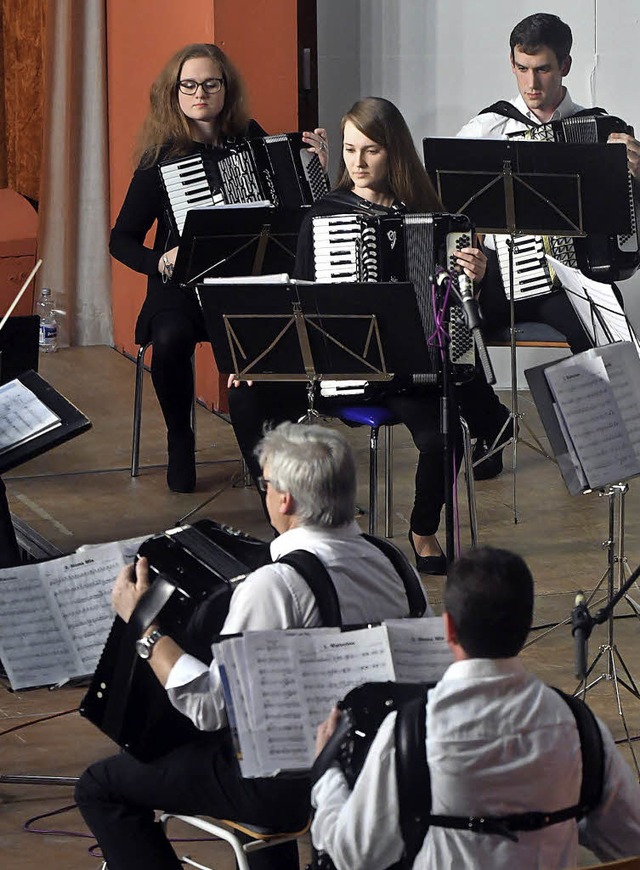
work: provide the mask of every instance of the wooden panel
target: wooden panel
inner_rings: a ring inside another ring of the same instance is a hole
[[[43,47],[46,4],[38,0],[21,0],[20,4],[8,0],[2,0],[1,10],[3,106],[0,127],[3,145],[0,151],[0,186],[8,186],[36,201],[39,196],[39,182],[42,147],[44,51]]]

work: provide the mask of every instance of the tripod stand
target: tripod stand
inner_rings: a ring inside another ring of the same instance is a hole
[[[621,742],[626,742],[629,747],[637,775],[640,777],[640,768],[633,744],[640,736],[632,737],[629,732],[620,690],[622,688],[640,701],[640,692],[632,675],[615,642],[614,608],[623,598],[632,604],[632,609],[636,616],[640,615],[637,604],[627,593],[640,574],[640,566],[623,581],[626,559],[619,557],[623,550],[624,496],[629,488],[626,483],[609,486],[605,494],[609,497],[609,539],[606,543],[608,550],[608,568],[590,598],[594,596],[606,577],[607,583],[607,604],[592,617],[589,613],[587,604],[580,601],[580,594],[571,616],[572,630],[575,639],[576,665],[576,675],[582,679],[574,694],[581,693],[583,697],[598,684],[605,681],[613,687],[618,712],[624,729],[625,737]],[[587,668],[586,663],[587,656],[586,647],[593,625],[607,622],[607,636],[592,663]],[[618,553],[615,552],[616,515],[620,534],[618,540]],[[597,667],[602,662],[603,671],[592,679]],[[618,578],[618,587],[616,590],[616,573]]]

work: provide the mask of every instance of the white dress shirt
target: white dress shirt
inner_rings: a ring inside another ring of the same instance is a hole
[[[494,138],[503,139],[509,134],[523,131],[528,128],[524,122],[495,113],[484,113],[474,117],[457,132],[456,136],[462,138]],[[557,120],[573,116],[584,108],[573,102],[568,91],[565,88],[565,96],[554,112],[549,121]],[[509,102],[536,125],[543,123],[527,106],[520,94]]]
[[[364,539],[357,524],[353,522],[337,528],[296,527],[277,537],[269,546],[273,560],[294,550],[303,549],[317,555],[331,576],[338,596],[343,624],[358,624],[408,616],[409,609],[403,583],[387,558],[377,547]],[[231,634],[254,630],[281,629],[320,626],[320,617],[315,598],[309,586],[293,567],[279,562],[263,566],[250,574],[234,591],[221,634]],[[200,730],[215,731],[226,724],[225,708],[219,673],[215,660],[209,666],[185,652],[171,670],[165,686],[172,704],[191,719]],[[426,615],[433,615],[429,608]]]
[[[582,773],[580,746],[574,715],[562,697],[526,671],[518,659],[473,659],[453,663],[427,698],[427,754],[430,770],[433,814],[464,816],[497,816],[521,812],[562,810],[577,803]],[[605,784],[601,805],[578,825],[574,819],[532,832],[519,832],[517,844],[503,836],[435,827],[430,828],[413,866],[417,870],[442,870],[467,867],[477,870],[549,870],[577,865],[578,838],[604,861],[640,853],[640,787],[618,751],[606,726],[599,722],[605,746]],[[313,788],[312,803],[317,808],[312,826],[313,845],[328,852],[339,870],[381,870],[400,858],[403,847],[398,818],[393,712],[384,720],[352,793],[338,767],[330,768]]]

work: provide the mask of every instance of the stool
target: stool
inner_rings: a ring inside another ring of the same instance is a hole
[[[166,813],[161,816],[161,822],[166,832],[168,822],[172,819],[177,819],[188,825],[194,827],[228,843],[233,850],[238,870],[249,870],[249,865],[246,856],[253,852],[300,838],[309,830],[309,823],[300,831],[289,833],[274,833],[266,829],[227,820],[207,819],[197,816]],[[183,856],[180,860],[183,864],[205,870],[214,870],[197,862],[187,856]],[[241,841],[240,834],[250,838],[247,842]]]
[[[384,474],[385,496],[385,538],[393,538],[393,426],[401,422],[386,406],[363,405],[340,408],[335,412],[338,419],[351,424],[370,426],[369,473],[369,534],[374,535],[377,530],[377,516],[378,496],[377,492],[379,431],[382,426],[385,432]],[[463,441],[463,455],[464,459],[472,545],[477,545],[477,517],[474,484],[472,469],[472,450],[469,428],[465,420],[461,418]]]
[[[385,538],[393,538],[393,526],[392,461],[393,439],[392,426],[402,422],[389,409],[383,406],[373,406],[366,405],[341,408],[336,411],[336,416],[344,422],[359,425],[366,425],[370,427],[369,472],[369,534],[375,535],[377,530],[377,511],[378,501],[377,490],[378,468],[378,445],[380,428],[384,426],[385,434],[384,471],[385,491]]]
[[[136,358],[136,368],[134,394],[133,427],[131,462],[131,477],[137,477],[139,470],[139,459],[143,392],[145,361],[146,352],[151,345],[151,341],[140,346]],[[192,428],[195,434],[195,391],[194,393],[191,415],[191,422]],[[192,359],[192,365],[195,365],[195,355]]]

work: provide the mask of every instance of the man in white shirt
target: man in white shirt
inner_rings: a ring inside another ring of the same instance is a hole
[[[145,764],[124,753],[94,764],[82,775],[76,790],[76,802],[99,843],[110,870],[173,870],[182,866],[154,818],[153,808],[190,814],[200,813],[252,823],[279,831],[303,827],[309,815],[309,782],[305,779],[241,779],[229,734],[219,671],[214,660],[209,666],[183,651],[162,628],[162,621],[149,626],[143,634],[149,655],[143,656],[166,689],[171,703],[202,731],[202,739],[180,746],[162,758]],[[385,554],[362,537],[354,518],[356,481],[354,456],[343,435],[326,427],[283,423],[265,435],[258,449],[270,521],[280,534],[270,546],[273,559],[304,548],[319,558],[335,586],[343,624],[362,623],[409,615],[410,609],[404,583]],[[311,627],[321,625],[317,601],[303,577],[290,565],[274,562],[255,570],[235,590],[221,634],[254,630]],[[146,559],[121,571],[112,592],[116,612],[127,622],[149,584]],[[271,848],[251,858],[251,868],[298,868],[296,843]]]
[[[431,811],[434,815],[489,819],[531,812],[551,813],[576,806],[584,773],[576,721],[566,701],[527,671],[517,657],[530,629],[533,606],[533,580],[524,560],[510,552],[482,547],[460,558],[450,567],[444,594],[444,631],[455,660],[429,695],[426,708],[426,750],[431,782]],[[616,747],[607,728],[598,720],[604,746],[604,777],[602,797],[597,807],[578,823],[574,817],[536,830],[514,830],[517,841],[501,834],[431,826],[413,864],[415,870],[472,867],[476,870],[553,870],[577,866],[579,841],[605,860],[640,854],[640,786]],[[398,815],[395,727],[395,712],[383,721],[352,792],[337,764],[327,770],[314,786],[311,797],[315,812],[312,828],[314,847],[326,851],[338,870],[383,870],[401,858],[404,846]],[[335,710],[318,729],[317,750],[322,750],[340,716]]]
[[[510,36],[510,61],[520,94],[509,102],[500,101],[473,118],[456,134],[462,138],[502,138],[548,122],[571,117],[584,108],[573,102],[563,81],[571,69],[572,34],[570,27],[555,14],[537,13],[524,19],[515,26]],[[591,342],[564,291],[558,291],[516,302],[516,319],[521,322],[536,322],[549,324],[565,336],[572,352],[578,353],[591,347]],[[475,467],[475,476],[480,479],[494,477],[502,468],[501,451],[484,458],[492,448],[492,437],[504,423],[504,413],[497,414],[493,422],[485,419],[482,408],[491,406],[488,386],[474,382],[467,396],[462,390],[459,397],[462,413],[470,424],[473,434],[478,436],[473,459],[481,463]],[[495,254],[488,249],[488,264],[480,295],[481,309],[488,333],[510,326],[510,310]],[[637,183],[640,178],[640,143],[627,133],[611,133],[609,141],[621,141],[626,145],[629,170]],[[485,242],[491,248],[491,236]]]

